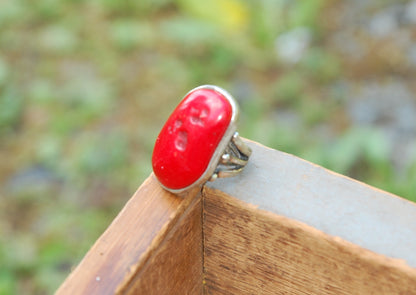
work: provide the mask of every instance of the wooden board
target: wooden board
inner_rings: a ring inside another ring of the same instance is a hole
[[[252,155],[245,170],[238,176],[232,179],[219,179],[206,186],[217,189],[248,203],[258,206],[258,208],[302,222],[333,236],[337,236],[352,243],[380,254],[390,257],[405,260],[409,266],[416,268],[416,204],[375,188],[338,174],[289,154],[268,148],[254,142],[246,141],[253,151]]]
[[[408,267],[404,261],[385,257],[336,237],[330,236],[303,223],[260,209],[212,188],[206,188],[203,193],[204,221],[204,281],[206,294],[329,294],[416,294],[416,269]]]
[[[186,294],[202,294],[203,290],[202,283],[202,271],[203,267],[202,262],[202,220],[201,215],[202,211],[201,202],[201,198],[194,198],[192,203],[182,215],[178,222],[168,235],[165,242],[158,247],[157,251],[153,256],[143,267],[143,269],[137,272],[126,282],[119,289],[117,293],[122,294],[155,294],[159,295]]]
[[[416,294],[416,207],[413,203],[332,172],[291,155],[272,150],[252,142],[247,142],[253,150],[253,154],[244,172],[235,178],[221,179],[206,185],[202,192],[195,190],[183,198],[175,196],[162,189],[152,174],[144,183],[59,289],[56,294],[272,294]]]
[[[163,294],[202,294],[202,251],[201,206],[199,194],[195,192],[183,199],[167,192],[159,186],[152,174],[142,185],[113,222],[97,241],[74,271],[70,275],[57,291],[57,295],[70,294]]]

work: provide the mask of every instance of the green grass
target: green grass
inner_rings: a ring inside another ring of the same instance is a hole
[[[0,172],[1,190],[0,219],[0,294],[44,294],[53,292],[151,171],[150,159],[154,141],[164,121],[182,96],[193,87],[208,83],[217,84],[234,93],[241,105],[240,134],[274,148],[295,154],[335,170],[416,201],[414,182],[416,163],[410,163],[404,174],[398,177],[389,158],[391,151],[386,137],[377,127],[355,128],[342,121],[347,95],[335,85],[346,75],[341,58],[325,41],[327,30],[321,16],[330,1],[295,1],[289,5],[284,1],[209,1],[203,10],[197,0],[120,1],[116,0],[41,0],[37,1],[7,0],[0,2],[0,160],[3,164]],[[311,44],[298,64],[288,65],[277,59],[274,41],[278,34],[299,27],[308,27],[312,37]]]

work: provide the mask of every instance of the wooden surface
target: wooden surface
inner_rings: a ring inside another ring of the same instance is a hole
[[[413,203],[332,172],[288,154],[269,149],[253,142],[247,142],[254,151],[244,172],[235,178],[221,179],[207,184],[202,192],[195,191],[182,198],[173,195],[162,189],[152,175],[144,183],[59,289],[56,294],[272,294],[416,294],[416,207]]]
[[[250,160],[242,173],[237,177],[230,179],[219,179],[206,186],[220,190],[245,202],[253,204],[264,210],[302,222],[333,236],[338,236],[343,239],[362,247],[387,256],[404,260],[411,266],[416,268],[416,204],[333,172],[291,155],[265,147],[254,142],[246,141],[253,151]]]
[[[204,239],[204,278],[206,294],[329,294],[416,294],[416,269],[408,267],[404,261],[391,259],[362,248],[339,238],[328,235],[303,223],[260,209],[212,188],[206,188],[203,193]]]
[[[202,294],[203,290],[202,281],[202,239],[201,198],[194,198],[192,203],[182,215],[178,222],[168,235],[165,242],[161,244],[157,251],[141,270],[135,273],[129,282],[125,284],[118,290],[120,294],[146,294],[169,295],[176,294],[180,295],[185,294]]]
[[[173,195],[162,189],[152,175],[142,185],[109,227],[97,241],[74,271],[70,275],[57,291],[57,295],[70,294],[154,294],[202,294],[202,250],[201,209],[199,193],[195,193],[183,199]]]

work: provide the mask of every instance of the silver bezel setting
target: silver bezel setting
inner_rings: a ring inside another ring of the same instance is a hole
[[[230,104],[232,108],[232,114],[231,119],[228,126],[211,159],[206,169],[202,174],[195,182],[188,186],[180,189],[174,189],[168,188],[159,182],[163,188],[175,194],[179,194],[179,195],[196,187],[200,187],[212,178],[221,159],[229,143],[233,140],[233,136],[238,135],[236,132],[237,127],[236,124],[239,115],[239,111],[238,106],[234,98],[225,90],[220,87],[213,85],[202,85],[191,90],[183,97],[181,101],[189,95],[190,93],[200,89],[208,89],[213,90],[219,93],[227,99]],[[236,173],[227,174],[228,173],[224,173],[224,175],[215,174],[214,180],[217,177],[223,177],[232,176]],[[240,172],[241,168],[240,170],[235,172],[237,173]]]

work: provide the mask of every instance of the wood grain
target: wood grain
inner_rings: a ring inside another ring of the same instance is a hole
[[[202,193],[197,189],[180,198],[163,190],[151,174],[55,294],[239,294],[416,294],[416,257],[415,253],[416,206],[410,202],[334,173],[288,154],[269,149],[253,142],[247,142],[253,150],[253,155],[242,174],[230,179],[221,179],[206,185]]]
[[[180,198],[162,189],[152,174],[141,186],[112,223],[92,247],[80,263],[55,293],[59,295],[68,294],[115,294],[116,292],[129,294],[129,288],[134,287],[138,294],[164,294],[151,292],[142,293],[137,287],[136,278],[141,275],[148,275],[151,263],[163,260],[166,255],[167,244],[172,244],[176,247],[175,252],[166,262],[166,268],[162,272],[153,274],[158,281],[157,283],[150,283],[146,290],[150,290],[149,286],[164,285],[168,287],[172,285],[171,279],[180,277],[188,279],[179,280],[175,288],[181,288],[185,293],[197,291],[196,284],[200,286],[202,271],[201,262],[202,264],[201,231],[198,222],[199,213],[199,224],[201,220],[201,212],[198,192],[193,192],[184,198]],[[177,266],[182,264],[185,259],[187,269]],[[183,240],[179,241],[176,235],[182,235]],[[166,273],[170,275],[158,276]],[[191,246],[192,251],[188,252]]]
[[[406,200],[331,171],[292,155],[263,146],[257,143],[245,140],[253,152],[247,165],[242,173],[231,179],[219,179],[206,185],[219,190],[246,202],[257,205],[261,209],[305,223],[330,235],[337,236],[352,243],[386,256],[405,260],[408,264],[416,269],[416,204]]]
[[[203,294],[202,277],[202,217],[201,198],[196,198],[193,202],[182,215],[178,222],[168,235],[165,242],[157,249],[157,251],[141,270],[135,274],[129,282],[121,285],[123,287],[118,290],[117,294],[150,294],[165,295]]]
[[[416,294],[416,269],[407,266],[405,262],[380,255],[336,237],[330,236],[308,225],[270,212],[264,211],[215,189],[205,188],[203,192],[204,244],[204,282],[206,294],[366,294]]]

